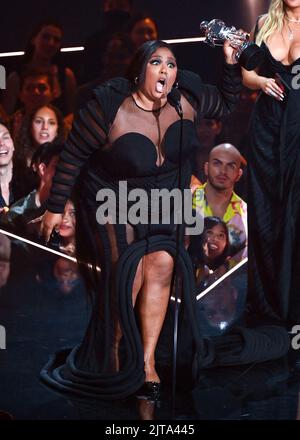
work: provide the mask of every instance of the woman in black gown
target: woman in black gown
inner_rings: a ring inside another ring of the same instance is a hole
[[[243,72],[244,83],[248,88],[261,90],[252,117],[250,132],[251,141],[248,161],[249,189],[248,197],[249,229],[249,293],[261,314],[288,324],[299,322],[300,314],[300,209],[300,88],[295,86],[295,66],[300,63],[300,0],[272,0],[268,14],[259,17],[253,36],[255,40],[265,50],[265,60],[259,71]]]
[[[219,118],[231,111],[238,98],[241,85],[240,69],[235,60],[235,52],[226,41],[224,46],[225,62],[220,87],[204,85],[195,73],[178,70],[175,57],[169,45],[159,40],[146,43],[139,49],[130,66],[127,79],[121,78],[111,80],[94,90],[94,98],[80,110],[61,157],[53,183],[51,195],[42,227],[47,240],[53,228],[60,223],[63,207],[76,180],[77,206],[77,254],[92,301],[92,316],[82,343],[69,353],[62,353],[49,363],[42,372],[42,379],[56,388],[84,395],[113,399],[132,394],[145,383],[151,390],[159,387],[160,379],[155,368],[155,350],[164,320],[170,296],[170,288],[176,250],[176,229],[172,210],[170,224],[157,223],[135,224],[121,220],[123,198],[119,199],[118,186],[120,181],[126,181],[128,191],[142,189],[149,195],[149,210],[151,189],[164,189],[171,190],[178,187],[179,173],[181,168],[181,187],[189,188],[191,170],[189,158],[195,134],[195,119],[199,117]],[[178,259],[182,283],[182,297],[185,303],[199,356],[202,357],[202,342],[198,332],[194,314],[194,288],[193,269],[182,239],[179,244]],[[96,200],[96,194],[101,189],[109,190],[115,195],[118,208],[117,221],[101,224],[99,209],[101,202]],[[182,152],[180,157],[180,119],[176,110],[166,99],[173,86],[178,86],[183,114]],[[135,320],[134,306],[139,318],[139,331]]]

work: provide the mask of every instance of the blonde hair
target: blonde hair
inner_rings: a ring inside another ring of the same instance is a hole
[[[268,13],[264,22],[256,37],[256,43],[260,46],[263,41],[267,43],[267,39],[272,35],[274,31],[281,31],[283,26],[285,11],[284,4],[284,0],[272,0],[269,8]]]

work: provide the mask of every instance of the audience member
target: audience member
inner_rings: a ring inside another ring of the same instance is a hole
[[[17,110],[17,104],[20,88],[21,90],[21,78],[26,72],[34,70],[50,76],[53,86],[53,104],[57,106],[65,116],[72,114],[73,110],[73,104],[76,88],[76,80],[73,71],[63,65],[60,59],[60,51],[63,31],[60,25],[50,20],[46,20],[39,24],[33,32],[25,49],[25,53],[21,60],[19,68],[8,76],[6,89],[3,94],[2,103],[6,112],[10,115]]]
[[[76,220],[76,216],[75,207],[73,201],[69,199],[65,205],[64,212],[62,217],[62,221],[59,228],[59,250],[73,256],[75,255],[76,244],[75,239]]]
[[[106,39],[106,44],[103,48],[102,53],[98,55],[101,60],[97,78],[80,87],[77,92],[75,104],[75,110],[80,109],[88,100],[92,98],[93,90],[102,83],[112,78],[124,76],[131,60],[137,48],[145,42],[149,40],[157,39],[158,35],[158,31],[157,26],[153,18],[146,14],[139,13],[132,16],[123,32],[117,32],[111,35],[110,39]]]
[[[75,100],[75,112],[81,108],[89,100],[93,97],[93,90],[99,85],[109,79],[116,77],[124,76],[125,71],[126,72],[132,57],[132,46],[127,35],[125,34],[114,34],[108,42],[102,56],[101,67],[101,71],[97,79],[89,82],[78,88]]]
[[[9,209],[0,214],[0,223],[2,227],[12,229],[22,234],[27,233],[31,235],[37,235],[37,231],[39,226],[36,221],[31,223],[30,222],[35,219],[40,217],[45,211],[45,204],[49,196],[52,180],[62,147],[62,145],[57,145],[49,143],[41,145],[33,157],[33,166],[38,176],[39,182],[36,189],[32,190],[30,193],[19,199],[15,203],[11,205]]]
[[[66,131],[63,116],[59,109],[52,105],[48,104],[32,111],[31,113],[25,116],[17,138],[15,143],[16,149],[16,156],[26,162],[27,166],[30,166],[33,155],[39,146],[45,143],[55,142],[57,144],[61,144],[64,142],[66,135]]]
[[[17,139],[20,129],[25,117],[27,116],[41,106],[48,105],[53,99],[53,86],[51,81],[49,75],[43,74],[33,71],[25,73],[21,78],[21,84],[19,96],[19,101],[20,105],[17,111],[13,113],[9,119],[9,123],[11,128],[11,133],[14,141]]]
[[[208,160],[209,154],[212,149],[217,143],[217,139],[222,129],[222,124],[221,120],[217,119],[201,119],[197,126],[197,134],[199,143],[195,147],[195,153],[193,167],[193,175],[203,183],[206,181],[206,176],[204,170],[204,165]]]
[[[135,13],[129,21],[125,29],[125,33],[128,34],[130,41],[132,45],[133,53],[145,42],[151,40],[156,40],[159,38],[158,31],[158,26],[154,19],[148,14],[142,13]]]
[[[102,55],[105,51],[105,49],[113,34],[124,31],[133,11],[132,0],[103,0],[102,21],[102,26],[99,31],[90,36],[84,44],[84,48],[82,65],[84,70],[80,75],[82,84],[93,81],[100,77],[103,68],[102,61]]]
[[[205,163],[205,173],[207,177],[207,182],[196,189],[193,196],[193,207],[204,217],[216,216],[223,220],[226,224],[228,228],[230,245],[230,256],[237,252],[246,245],[247,237],[247,205],[234,191],[235,184],[241,177],[243,172],[241,168],[241,156],[238,150],[232,144],[220,144],[212,149],[210,153],[208,162]]]
[[[0,122],[0,211],[7,211],[8,207],[17,200],[29,192],[33,187],[33,182],[28,173],[24,170],[24,164],[16,160],[13,160],[14,150],[14,144],[9,131],[5,124]]]

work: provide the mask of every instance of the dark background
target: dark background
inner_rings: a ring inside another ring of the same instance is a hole
[[[50,1],[32,0],[21,2],[7,0],[1,4],[0,27],[0,52],[14,51],[23,49],[32,29],[36,23],[45,18],[53,18],[61,23],[65,31],[63,46],[83,45],[86,38],[100,27],[102,0],[88,0],[77,2],[73,0]],[[249,31],[255,22],[256,16],[267,11],[269,0],[134,0],[136,10],[148,12],[157,21],[161,39],[193,36],[199,36],[199,24],[204,19],[221,18],[229,25],[235,25]],[[220,49],[214,50],[199,43],[180,45],[177,55],[181,67],[189,68],[198,72],[206,79],[215,80],[215,72],[211,70],[211,62],[217,62],[215,68],[217,72],[220,59]],[[66,55],[67,63],[76,70],[76,65],[79,61],[79,54]],[[10,71],[13,64],[13,59],[1,58],[0,62]]]

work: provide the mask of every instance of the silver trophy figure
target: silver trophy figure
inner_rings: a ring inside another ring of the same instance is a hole
[[[206,37],[204,42],[213,47],[223,45],[224,41],[229,40],[232,47],[237,49],[235,56],[237,61],[247,70],[253,70],[261,64],[264,58],[264,51],[253,42],[249,41],[249,34],[242,31],[237,30],[234,26],[230,27],[226,26],[222,20],[214,19],[209,22],[207,21],[201,21],[200,28]]]

